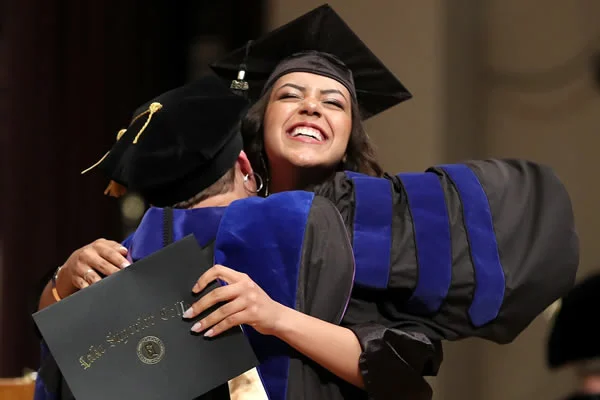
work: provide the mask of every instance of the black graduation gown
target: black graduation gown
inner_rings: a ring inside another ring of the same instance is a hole
[[[577,393],[579,394],[574,394],[563,400],[600,400],[600,394],[585,394]]]
[[[361,343],[378,341],[373,332],[386,332],[381,343],[395,353],[395,358],[378,358],[374,346],[367,348],[361,357],[361,365],[368,393],[341,380],[274,337],[261,335],[248,326],[244,328],[260,361],[259,373],[271,400],[388,398],[402,396],[415,400],[431,398],[431,390],[421,375],[436,373],[441,361],[441,348],[422,334],[387,330],[374,304],[368,296],[363,298],[360,293],[351,296],[356,271],[352,249],[344,224],[336,208],[327,200],[308,192],[285,192],[265,199],[254,198],[237,201],[226,208],[203,208],[191,210],[173,210],[173,240],[178,240],[193,232],[200,244],[205,245],[214,239],[215,262],[246,273],[275,300],[289,307],[326,321],[347,326],[356,333]],[[136,232],[127,244],[134,261],[160,249],[164,241],[164,209],[152,208],[146,214]],[[41,392],[60,392],[60,372],[48,354],[40,371]],[[69,400],[68,394],[54,398],[58,400]],[[216,398],[228,397],[221,391]],[[40,395],[36,400],[46,399]]]
[[[579,260],[579,245],[570,198],[564,186],[552,170],[548,167],[524,160],[497,160],[493,159],[432,167],[423,173],[405,173],[380,179],[350,172],[339,173],[329,182],[314,188],[314,192],[331,200],[340,211],[351,237],[357,266],[356,290],[379,299],[380,310],[390,326],[405,331],[421,332],[433,340],[453,340],[476,336],[499,343],[510,343],[544,309],[568,292],[573,285]],[[379,358],[394,358],[393,351],[367,341],[363,343],[367,355],[371,346],[381,347]],[[351,318],[351,306],[346,320]]]

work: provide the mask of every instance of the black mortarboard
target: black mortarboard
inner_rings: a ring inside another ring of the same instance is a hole
[[[329,5],[325,4],[231,53],[210,66],[220,77],[232,82],[232,88],[247,90],[251,100],[256,100],[280,77],[291,72],[310,72],[335,79],[344,85],[357,99],[364,119],[371,117],[399,103],[412,97],[403,85],[370,50]]]
[[[586,279],[581,283],[575,286],[563,300],[555,319],[548,343],[547,357],[549,366],[554,369],[573,362],[584,361],[600,357],[600,327],[597,323],[597,316],[600,305],[600,275],[596,275]]]
[[[127,129],[120,131],[117,142],[97,165],[110,179],[120,185],[111,184],[107,190],[109,194],[117,196],[122,194],[122,190],[114,190],[120,186],[138,192],[152,205],[160,207],[169,206],[189,199],[214,183],[231,168],[243,147],[241,136],[236,128],[241,115],[248,105],[248,100],[235,94],[217,78],[209,76],[162,94],[140,108]]]

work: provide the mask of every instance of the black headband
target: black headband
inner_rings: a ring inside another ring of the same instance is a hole
[[[353,98],[356,99],[356,92],[352,72],[343,62],[333,55],[327,53],[315,51],[303,51],[305,52],[296,53],[280,62],[269,77],[264,86],[261,94],[264,95],[280,77],[289,73],[296,72],[306,72],[327,77],[336,80],[347,88]]]

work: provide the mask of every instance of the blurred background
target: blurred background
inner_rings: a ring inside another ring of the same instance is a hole
[[[117,201],[101,195],[107,183],[99,174],[79,175],[110,148],[119,130],[127,125],[133,110],[153,96],[208,72],[206,65],[224,53],[322,4],[319,0],[188,1],[128,0],[116,1],[42,0],[0,0],[0,377],[14,377],[38,366],[38,344],[30,314],[36,308],[35,295],[45,274],[64,262],[72,251],[100,237],[122,240],[135,225],[144,208],[134,196]],[[489,157],[523,157],[551,165],[565,182],[573,198],[581,241],[580,279],[600,268],[600,253],[595,232],[600,227],[599,188],[596,170],[600,136],[600,0],[330,0],[331,5],[413,93],[415,98],[367,122],[367,129],[379,147],[379,156],[388,172],[418,171],[437,163]],[[545,343],[550,321],[541,315],[512,345],[500,346],[474,340],[446,345],[441,375],[433,380],[436,400],[558,399],[573,389],[574,378],[569,370],[549,373],[545,364]]]

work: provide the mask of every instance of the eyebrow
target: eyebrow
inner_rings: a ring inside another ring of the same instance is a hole
[[[348,101],[346,97],[340,90],[336,89],[326,89],[324,90],[320,90],[321,95],[322,94],[331,94],[333,93],[341,95],[346,101]],[[281,85],[278,90],[279,90],[285,87],[291,87],[297,90],[304,92],[306,89],[305,87],[291,83],[286,83],[282,85]]]

